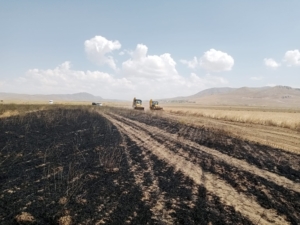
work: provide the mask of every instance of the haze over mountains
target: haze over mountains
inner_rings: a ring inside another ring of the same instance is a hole
[[[214,105],[236,105],[259,106],[275,106],[294,107],[292,106],[300,107],[300,88],[293,88],[286,86],[276,86],[274,87],[269,87],[251,88],[247,87],[237,88],[231,88],[227,87],[221,88],[212,88],[201,91],[193,95],[184,97],[179,97],[167,99],[163,99],[162,102],[193,102],[201,104]]]
[[[248,87],[236,88],[225,87],[219,88],[212,88],[204,90],[190,96],[178,97],[166,99],[160,99],[161,103],[179,103],[190,102],[208,105],[234,105],[257,106],[272,106],[295,107],[300,107],[300,88],[293,88],[286,86],[276,86],[274,87],[268,87],[252,88]],[[41,95],[38,94],[34,95],[23,94],[5,93],[0,93],[0,100],[6,101],[9,100],[15,100],[27,102],[30,101],[44,101],[48,102],[49,100],[60,101],[89,101],[93,102],[102,101],[119,101],[117,100],[111,100],[103,99],[102,97],[93,95],[85,92],[72,94],[63,94]],[[127,100],[131,102],[131,99]]]

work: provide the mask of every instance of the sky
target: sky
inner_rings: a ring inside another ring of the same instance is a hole
[[[135,1],[131,0],[91,1],[20,1],[0,1],[0,92],[6,92],[28,94],[67,94],[86,92],[108,99],[130,100],[134,97],[145,99],[154,98],[164,98],[191,95],[208,88],[217,87],[256,87],[282,85],[300,88],[300,1],[259,0],[243,1],[238,0],[186,1]]]

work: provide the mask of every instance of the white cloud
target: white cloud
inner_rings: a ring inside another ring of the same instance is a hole
[[[188,66],[188,68],[190,68],[195,69],[199,64],[198,60],[195,56],[193,59],[193,60],[190,61],[186,60],[180,60],[180,62]]]
[[[115,61],[112,56],[108,55],[111,53],[115,50],[117,50],[121,48],[121,43],[120,45],[119,41],[114,41],[108,40],[104,37],[100,36],[95,36],[95,37],[91,39],[84,42],[85,51],[89,59],[93,62],[99,65],[107,64],[110,67],[115,70],[117,69]]]
[[[88,92],[96,94],[100,92],[108,98],[110,95],[119,94],[123,92],[123,91],[134,90],[134,86],[131,81],[125,78],[116,78],[110,74],[98,71],[86,71],[72,70],[70,62],[67,61],[53,69],[42,70],[38,69],[32,69],[28,70],[25,76],[19,77],[11,81],[5,88],[11,91],[19,93],[23,90],[24,93],[28,93],[35,94],[67,93]]]
[[[25,75],[8,82],[3,82],[1,88],[2,91],[19,93],[40,94],[69,93],[88,92],[105,98],[130,100],[134,96],[144,99],[157,98],[162,98],[191,95],[206,88],[212,87],[223,86],[228,83],[224,78],[207,74],[207,75],[201,77],[193,73],[187,77],[182,76],[178,74],[168,75],[165,73],[161,73],[165,76],[140,76],[142,77],[131,76],[127,77],[125,76],[118,78],[110,74],[98,71],[87,71],[73,70],[70,62],[65,62],[53,69],[48,69],[44,70],[38,69],[29,69]],[[144,74],[144,72],[136,71],[135,75]]]
[[[123,62],[121,67],[116,76],[111,74],[99,71],[84,71],[72,69],[71,63],[67,61],[52,69],[29,69],[25,75],[0,84],[2,91],[21,93],[39,94],[62,93],[71,93],[86,92],[106,98],[122,99],[131,101],[134,96],[142,99],[159,98],[163,98],[192,95],[206,88],[222,86],[228,82],[224,78],[210,75],[200,76],[193,73],[188,76],[181,76],[176,69],[176,63],[169,53],[165,53],[160,55],[148,55],[148,46],[139,43],[134,51],[124,50],[124,52],[131,57]],[[103,52],[109,53],[118,47],[113,47],[99,47],[102,53],[97,55],[102,60],[102,63],[108,63],[107,58]],[[88,46],[95,46],[89,43]],[[89,48],[93,53],[93,48]]]
[[[263,79],[263,77],[254,77],[256,76],[249,78],[252,80],[258,81]]]
[[[164,78],[168,77],[177,76],[178,73],[175,67],[176,63],[168,52],[159,56],[157,55],[147,55],[148,47],[142,44],[138,44],[135,50],[131,53],[131,58],[124,62],[123,61],[122,68],[123,73],[126,77],[147,78],[153,79],[156,78]]]
[[[288,66],[300,66],[300,51],[296,49],[295,50],[291,50],[286,52],[283,60]]]
[[[121,56],[125,54],[124,51],[120,51],[122,52],[119,52],[120,57]]]
[[[270,58],[266,58],[265,57],[264,62],[266,66],[271,68],[274,69],[278,68],[278,67],[281,65],[274,60],[275,59]]]
[[[209,72],[216,72],[227,71],[231,70],[234,64],[234,60],[233,57],[228,54],[224,52],[213,49],[208,50],[210,51],[205,52],[203,56],[199,59],[198,60],[195,56],[192,61],[184,60],[180,60],[180,62],[186,65],[190,68],[194,69],[199,66]]]
[[[227,71],[231,70],[234,64],[234,59],[229,55],[228,54],[221,51],[218,51],[214,49],[210,49],[210,50],[204,53],[200,60],[200,66],[206,70],[210,72],[216,72]]]

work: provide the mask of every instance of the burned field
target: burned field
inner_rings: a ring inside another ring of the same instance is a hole
[[[26,223],[45,224],[199,224],[300,224],[300,155],[230,137],[226,133],[202,127],[191,126],[147,113],[123,109],[101,109],[97,111],[88,109],[60,109],[40,111],[21,116],[8,117],[0,119],[0,224]]]
[[[141,202],[141,192],[134,183],[127,164],[123,158],[124,150],[121,146],[121,135],[112,124],[97,113],[92,113],[86,110],[67,110],[61,109],[31,113],[23,117],[12,117],[1,120],[0,125],[1,130],[0,141],[1,145],[0,186],[0,218],[1,224],[12,224],[24,212],[29,213],[35,219],[31,221],[40,224],[69,224],[70,219],[74,224],[92,224],[102,220],[119,223],[123,223],[122,219],[126,219],[136,211],[142,216],[147,215],[139,212],[145,208]],[[134,202],[134,208],[130,207],[130,202]]]

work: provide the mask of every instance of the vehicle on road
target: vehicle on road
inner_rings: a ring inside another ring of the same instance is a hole
[[[142,105],[142,100],[138,99],[137,100],[134,96],[132,107],[134,108],[132,109],[139,110],[144,110],[144,107]]]
[[[92,105],[102,106],[102,103],[96,102],[92,102]]]
[[[150,98],[149,105],[150,110],[163,110],[163,109],[160,105],[159,107],[159,102],[158,101],[154,101],[151,99]]]

